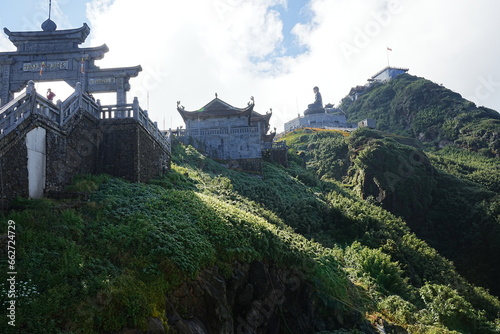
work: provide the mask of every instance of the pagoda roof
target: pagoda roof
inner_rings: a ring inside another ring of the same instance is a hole
[[[18,49],[23,47],[25,43],[31,44],[33,43],[48,42],[52,44],[63,42],[72,42],[78,44],[84,43],[90,32],[90,28],[85,22],[82,27],[78,28],[65,30],[45,31],[12,32],[6,28],[4,28],[4,33],[8,36],[10,40]]]
[[[248,104],[245,108],[239,108],[232,106],[217,97],[211,101],[201,108],[197,110],[191,111],[186,111],[183,106],[181,106],[179,101],[177,108],[178,111],[185,121],[188,119],[197,119],[220,118],[224,117],[245,116],[252,116],[254,105],[253,98]]]
[[[251,122],[264,121],[268,123],[272,115],[272,111],[268,112],[265,113],[267,114],[261,114],[255,111],[252,111],[251,116]]]

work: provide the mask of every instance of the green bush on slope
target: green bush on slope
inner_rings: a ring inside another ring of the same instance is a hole
[[[303,172],[298,165],[289,170],[266,163],[264,178],[231,171],[204,157],[191,148],[175,147],[173,170],[150,185],[132,184],[113,178],[97,181],[99,189],[91,193],[89,201],[79,209],[66,209],[66,202],[28,201],[17,204],[18,210],[8,216],[19,225],[20,276],[32,278],[29,307],[23,308],[19,316],[19,328],[38,333],[76,332],[107,333],[126,328],[144,328],[148,316],[164,318],[165,299],[184,278],[195,277],[202,268],[216,264],[223,265],[235,260],[248,261],[259,259],[302,270],[315,286],[321,300],[327,305],[329,299],[368,313],[390,309],[377,308],[377,301],[396,293],[420,312],[428,312],[426,304],[417,293],[425,281],[453,286],[459,295],[475,309],[484,311],[486,315],[475,322],[488,333],[494,333],[492,322],[500,309],[498,301],[485,292],[472,289],[455,272],[452,265],[411,234],[403,221],[377,206],[360,200],[351,192],[335,182],[317,180],[312,189],[296,176]],[[296,229],[306,229],[311,221],[309,237],[324,235],[333,248],[326,248],[294,232],[288,223]],[[363,277],[369,278],[356,289],[347,281],[348,268],[355,268],[355,283]],[[417,319],[402,326],[427,326],[428,332],[445,324],[429,324]],[[276,197],[252,190],[274,188]],[[292,216],[286,212],[291,203],[300,207]],[[356,246],[363,250],[359,257],[355,253]],[[299,206],[303,197],[308,205]],[[313,212],[316,218],[307,217]]]

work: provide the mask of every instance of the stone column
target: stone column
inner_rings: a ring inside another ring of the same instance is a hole
[[[35,82],[32,80],[31,79],[28,83],[26,90],[26,94],[28,95],[31,95],[35,90]]]
[[[11,68],[14,63],[14,61],[10,59],[6,59],[1,61],[1,80],[0,85],[1,89],[0,96],[1,102],[0,106],[4,105],[13,99],[13,94],[10,90]]]
[[[117,113],[118,114],[114,116],[118,118],[123,118],[124,116],[125,110],[124,112],[124,107],[126,103],[126,99],[125,78],[125,74],[123,74],[118,77],[116,77],[116,82],[117,104],[118,108]]]
[[[132,109],[133,109],[133,118],[137,120],[139,120],[139,102],[137,97],[134,97]]]
[[[117,103],[117,105],[125,105],[126,103],[126,85],[125,75],[118,77],[116,79]]]

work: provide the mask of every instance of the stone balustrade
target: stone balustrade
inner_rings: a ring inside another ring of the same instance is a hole
[[[77,83],[75,92],[68,97],[64,102],[59,101],[55,104],[36,92],[34,81],[30,81],[25,92],[13,100],[8,103],[0,109],[0,139],[16,128],[23,120],[33,113],[40,115],[61,126],[68,122],[79,110],[83,110],[97,119],[111,119],[132,118],[136,120],[157,140],[165,147],[168,152],[171,152],[170,132],[164,133],[159,130],[157,123],[149,119],[147,111],[142,109],[139,105],[138,99],[134,98],[133,104],[113,105],[101,106],[99,100],[95,101],[91,96],[83,92],[81,84]]]
[[[181,137],[196,136],[212,135],[231,134],[255,133],[257,133],[261,130],[256,126],[252,127],[224,127],[213,129],[192,129],[188,130],[182,129],[178,129],[176,132],[177,136]]]

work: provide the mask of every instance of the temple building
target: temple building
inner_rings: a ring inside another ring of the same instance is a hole
[[[406,73],[410,69],[406,68],[400,68],[392,67],[388,66],[378,72],[369,79],[367,80],[370,82],[386,82],[391,80],[402,74]]]
[[[185,129],[178,129],[175,133],[181,142],[191,145],[211,158],[225,161],[229,163],[230,167],[251,171],[260,171],[263,150],[276,148],[272,145],[275,132],[269,133],[270,127],[269,122],[272,115],[272,111],[261,114],[254,110],[254,101],[253,96],[244,108],[234,107],[218,98],[217,93],[214,99],[198,110],[188,111],[178,101],[177,108],[185,123]]]
[[[348,95],[352,101],[355,101],[362,95],[372,88],[374,83],[386,83],[395,78],[399,76],[408,72],[410,70],[407,68],[400,68],[387,66],[368,79],[366,84],[361,86],[361,85],[351,88],[351,89]]]
[[[298,115],[298,117],[291,120],[285,123],[284,126],[285,132],[293,131],[294,129],[306,127],[320,128],[329,129],[333,129],[352,130],[356,128],[357,124],[348,123],[347,119],[345,115],[340,109],[336,108],[324,108],[325,112],[321,113]]]

